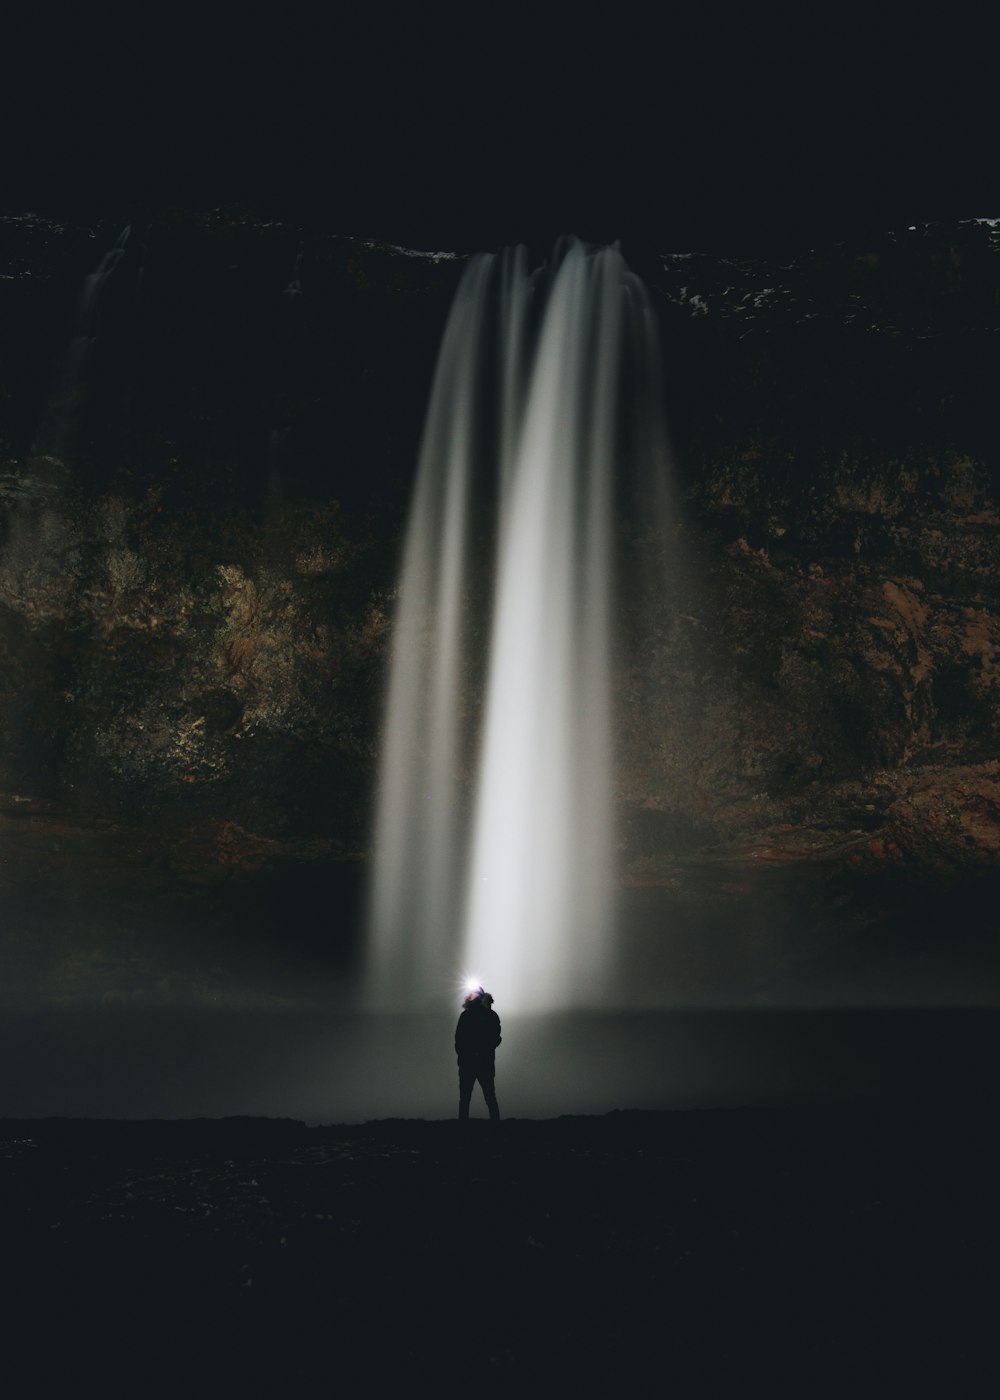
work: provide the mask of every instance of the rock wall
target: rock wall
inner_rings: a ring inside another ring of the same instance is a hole
[[[234,214],[176,215],[133,232],[103,295],[98,331],[72,383],[55,372],[73,335],[76,292],[116,234],[27,217],[0,221],[0,437],[4,518],[0,578],[0,882],[9,894],[53,878],[110,888],[130,869],[151,888],[231,889],[279,870],[328,869],[365,858],[396,561],[429,373],[460,261],[275,226]],[[659,306],[667,351],[665,391],[674,437],[678,521],[660,534],[623,525],[636,574],[668,567],[672,588],[645,596],[643,624],[619,674],[621,839],[626,883],[733,915],[757,880],[789,879],[798,911],[882,909],[991,889],[1000,872],[998,722],[999,450],[992,395],[1000,360],[1000,248],[990,223],[889,234],[879,248],[810,250],[779,268],[747,260],[641,253],[636,261]],[[41,439],[65,443],[62,455],[39,453]]]

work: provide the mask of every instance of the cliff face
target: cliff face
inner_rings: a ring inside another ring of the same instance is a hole
[[[990,865],[997,843],[989,805],[995,795],[997,723],[996,504],[985,467],[951,452],[925,462],[909,459],[882,468],[846,459],[813,476],[806,487],[770,499],[766,523],[755,523],[747,506],[767,491],[767,457],[749,450],[701,483],[694,498],[703,523],[695,541],[699,578],[689,586],[691,612],[674,617],[663,652],[642,678],[664,708],[681,708],[657,736],[666,787],[685,794],[688,809],[705,813],[750,850],[796,848],[800,838],[778,835],[819,825],[804,844],[824,847],[854,830],[853,859],[913,859],[915,868]],[[932,790],[951,794],[953,822],[934,817],[933,850],[902,832],[913,824],[913,805]],[[642,797],[652,774],[638,761],[626,782]]]
[[[234,898],[245,923],[256,892],[316,881],[309,917],[324,917],[348,957],[358,907],[338,871],[361,868],[368,844],[380,707],[400,533],[434,353],[461,262],[229,217],[175,217],[133,232],[101,285],[86,284],[118,230],[81,230],[31,218],[0,220],[0,435],[4,521],[0,573],[0,881],[14,909],[51,882],[113,904],[122,888],[172,900],[191,890]],[[620,826],[626,882],[638,899],[662,899],[647,920],[740,923],[749,904],[766,978],[796,962],[795,929],[836,928],[835,939],[949,900],[984,901],[1000,875],[997,488],[1000,448],[992,396],[1000,365],[1000,246],[989,223],[888,234],[879,248],[810,250],[781,267],[746,260],[641,254],[636,260],[661,313],[680,512],[661,535],[638,531],[628,547],[637,571],[670,560],[674,587],[649,599],[643,643],[628,653],[618,681]],[[64,976],[117,994],[138,954],[128,919],[115,934],[87,934],[91,971]],[[13,941],[22,968],[30,964],[30,918]],[[773,891],[781,891],[780,956],[774,950]],[[67,933],[59,965],[80,956]]]

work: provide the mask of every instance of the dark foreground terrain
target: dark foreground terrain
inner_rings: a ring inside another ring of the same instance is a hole
[[[56,1384],[116,1395],[295,1395],[304,1387],[356,1395],[418,1392],[432,1384],[446,1393],[656,1394],[975,1395],[990,1392],[997,1311],[998,1157],[990,1104],[978,1112],[966,1103],[925,1115],[913,1106],[629,1113],[487,1124],[396,1120],[315,1128],[290,1120],[237,1118],[187,1121],[0,1120],[6,1371],[12,1396],[56,1394]]]

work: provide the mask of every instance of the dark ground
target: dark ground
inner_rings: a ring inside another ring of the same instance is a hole
[[[293,1394],[306,1385],[371,1395],[432,1385],[510,1394],[629,1394],[642,1382],[678,1396],[754,1393],[797,1395],[986,1394],[993,1367],[986,1365],[996,1319],[997,1149],[992,1106],[932,1106],[621,1113],[489,1124],[390,1120],[311,1129],[291,1120],[239,1119],[132,1122],[41,1119],[0,1121],[8,1377],[17,1376],[11,1394],[49,1394],[69,1383],[116,1394]]]

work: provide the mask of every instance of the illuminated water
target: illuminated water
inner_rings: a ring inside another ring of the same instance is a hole
[[[377,810],[369,935],[368,988],[372,1004],[428,1005],[453,1000],[463,974],[475,974],[512,1011],[598,1005],[612,997],[615,942],[614,717],[612,703],[620,597],[614,525],[624,491],[655,499],[664,461],[654,326],[644,290],[615,248],[592,249],[568,239],[541,273],[529,274],[523,249],[474,259],[466,270],[444,336],[429,406],[400,578]],[[478,591],[484,572],[492,579],[485,597]]]

